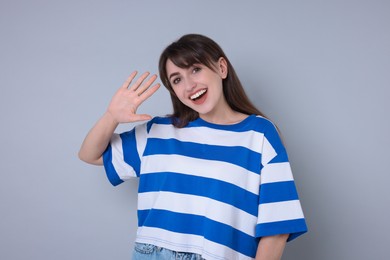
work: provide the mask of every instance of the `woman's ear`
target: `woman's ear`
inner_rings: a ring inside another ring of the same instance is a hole
[[[228,73],[228,67],[226,59],[222,57],[220,57],[218,61],[218,71],[222,79],[225,79],[227,77]]]

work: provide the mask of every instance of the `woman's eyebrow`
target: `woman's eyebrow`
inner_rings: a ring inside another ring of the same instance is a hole
[[[173,77],[181,74],[178,72],[173,72],[175,73],[170,74],[169,78],[168,76],[169,80]]]

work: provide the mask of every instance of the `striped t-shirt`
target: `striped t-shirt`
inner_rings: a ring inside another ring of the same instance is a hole
[[[292,240],[307,231],[306,225],[288,160],[287,154],[275,126],[268,120],[259,116],[251,115],[241,122],[233,125],[218,125],[209,123],[199,118],[183,128],[177,128],[173,126],[169,117],[156,117],[147,123],[136,126],[133,130],[120,134],[114,134],[110,144],[103,155],[106,172],[111,184],[117,185],[132,177],[139,177],[138,206],[138,228],[136,242],[151,244],[176,251],[197,253],[206,259],[251,259],[255,257],[259,239],[264,236],[280,234],[290,234],[288,240]]]

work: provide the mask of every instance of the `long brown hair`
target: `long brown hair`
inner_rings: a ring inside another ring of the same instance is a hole
[[[218,61],[221,57],[225,59],[227,63],[228,73],[227,77],[223,81],[223,92],[228,105],[234,110],[248,115],[255,114],[265,117],[265,115],[256,108],[248,98],[240,81],[236,74],[234,69],[230,62],[219,45],[211,39],[205,36],[197,34],[187,34],[171,44],[162,52],[159,62],[159,71],[162,82],[170,93],[173,106],[173,124],[180,128],[185,126],[190,122],[198,118],[200,114],[183,104],[176,95],[169,81],[166,69],[166,64],[169,58],[176,66],[183,68],[188,68],[195,64],[202,64],[215,71],[214,63]]]

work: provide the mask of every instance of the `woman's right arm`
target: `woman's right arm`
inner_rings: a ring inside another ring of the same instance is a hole
[[[150,87],[158,77],[155,75],[151,76],[146,82],[144,82],[149,75],[149,72],[143,73],[131,87],[130,84],[138,72],[133,72],[122,86],[115,94],[110,103],[106,112],[89,132],[83,142],[79,152],[79,158],[88,163],[98,165],[102,165],[103,163],[102,155],[107,147],[116,128],[121,123],[128,123],[152,119],[150,115],[142,114],[136,114],[139,105],[156,92],[160,86],[160,84],[155,84],[154,86]]]

